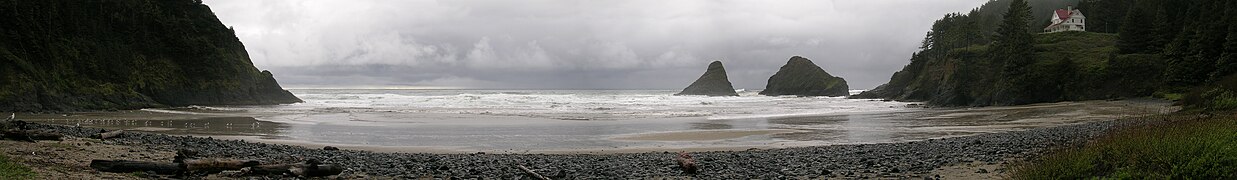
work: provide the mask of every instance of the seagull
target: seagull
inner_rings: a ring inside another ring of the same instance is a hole
[[[14,120],[15,118],[15,113],[11,113],[11,115],[6,119],[9,120]]]

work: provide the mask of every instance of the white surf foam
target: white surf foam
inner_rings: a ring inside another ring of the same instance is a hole
[[[705,117],[712,119],[752,118],[840,113],[885,111],[901,109],[906,103],[848,99],[841,97],[817,97],[763,96],[751,91],[743,91],[739,97],[675,96],[673,91],[553,91],[469,90],[461,91],[439,90],[298,90],[293,92],[306,102],[274,107],[256,107],[248,110],[314,114],[329,113],[372,113],[376,112],[395,113],[468,114],[494,116],[518,116],[557,119],[610,120],[686,117]]]

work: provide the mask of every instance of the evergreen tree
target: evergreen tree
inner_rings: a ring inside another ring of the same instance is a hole
[[[1218,67],[1215,66],[1221,54],[1226,37],[1228,24],[1224,20],[1230,18],[1225,16],[1224,7],[1230,0],[1203,0],[1201,8],[1201,13],[1196,23],[1195,35],[1189,42],[1191,45],[1188,51],[1190,57],[1185,60],[1190,60],[1186,65],[1195,67],[1186,77],[1192,85],[1200,85],[1209,81],[1212,74]]]
[[[1150,54],[1157,54],[1162,52],[1165,47],[1172,39],[1176,31],[1173,25],[1173,23],[1166,9],[1160,8],[1156,8],[1154,17],[1152,23],[1152,39],[1151,43],[1148,47],[1150,48],[1148,52]]]
[[[1222,53],[1215,66],[1216,70],[1210,75],[1211,81],[1217,81],[1232,74],[1237,73],[1237,17],[1232,17],[1237,15],[1237,2],[1230,1],[1226,3],[1228,8],[1224,8],[1226,12],[1226,23],[1222,23],[1228,25],[1227,30],[1227,34],[1223,48]]]
[[[1151,22],[1152,16],[1146,1],[1140,1],[1138,6],[1131,8],[1122,22],[1123,26],[1121,26],[1117,46],[1122,54],[1147,53],[1153,53],[1154,49],[1153,44],[1156,40],[1153,34],[1153,25]]]
[[[1030,9],[1025,0],[1015,0],[1009,4],[1008,11],[1004,14],[1004,18],[1001,25],[998,27],[996,41],[993,48],[993,53],[994,60],[1004,64],[1001,74],[1004,80],[1002,92],[1004,96],[1010,97],[1011,102],[997,102],[1003,104],[1021,104],[1029,100],[1025,97],[1031,89],[1028,75],[1029,67],[1034,64],[1033,39],[1033,35],[1029,30],[1028,24],[1031,20]]]
[[[1051,79],[1047,79],[1051,84],[1044,84],[1054,88],[1054,94],[1058,95],[1057,99],[1062,100],[1077,100],[1075,92],[1079,89],[1084,89],[1080,85],[1077,64],[1073,58],[1066,56],[1051,66],[1051,71],[1047,71],[1047,73],[1051,73]]]
[[[1122,25],[1122,21],[1129,9],[1135,0],[1084,0],[1079,3],[1079,9],[1082,10],[1087,17],[1087,31],[1091,32],[1110,33],[1117,33]]]
[[[1167,60],[1168,64],[1164,75],[1169,86],[1174,87],[1187,87],[1195,85],[1201,82],[1193,75],[1200,71],[1200,64],[1196,64],[1193,55],[1190,50],[1194,44],[1190,42],[1198,35],[1196,30],[1201,22],[1195,20],[1202,19],[1199,12],[1202,12],[1201,5],[1196,4],[1189,7],[1183,14],[1177,17],[1187,21],[1182,24],[1181,30],[1176,33],[1173,39],[1165,48],[1163,53]],[[1182,91],[1185,89],[1177,89],[1176,91]]]

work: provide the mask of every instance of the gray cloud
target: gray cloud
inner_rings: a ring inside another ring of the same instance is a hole
[[[475,88],[570,89],[676,89],[684,87],[701,74],[710,61],[721,60],[726,64],[731,80],[738,88],[761,89],[768,78],[791,56],[798,55],[811,59],[832,74],[846,78],[854,89],[871,88],[885,82],[892,73],[904,65],[933,21],[950,12],[966,11],[985,2],[981,0],[787,0],[783,1],[629,0],[566,1],[554,0],[506,1],[463,0],[435,1],[356,0],[352,1],[321,0],[286,1],[206,0],[224,24],[234,27],[257,67],[272,70],[285,87],[374,87],[395,86]]]

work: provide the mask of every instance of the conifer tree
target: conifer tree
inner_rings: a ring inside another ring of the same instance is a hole
[[[1237,15],[1237,2],[1228,1],[1225,9],[1226,23],[1228,25],[1227,29],[1227,33],[1220,57],[1215,65],[1216,69],[1210,76],[1212,81],[1216,81],[1233,74],[1237,72],[1237,17],[1232,17]]]
[[[1029,22],[1031,21],[1030,8],[1025,0],[1015,0],[1010,3],[1008,10],[1004,15],[1002,23],[997,30],[998,35],[997,40],[994,44],[993,56],[996,61],[1004,64],[1001,74],[1004,80],[1002,91],[1003,96],[1010,97],[1001,99],[1008,99],[1012,102],[996,102],[1003,104],[1021,104],[1028,100],[1026,96],[1029,92],[1031,88],[1028,75],[1029,67],[1034,64],[1033,39],[1033,35],[1029,30]]]
[[[1148,9],[1146,1],[1144,0],[1134,7],[1129,9],[1122,21],[1123,26],[1120,27],[1119,39],[1117,44],[1118,48],[1122,54],[1147,53],[1151,53],[1153,44],[1155,40],[1152,33],[1151,13]]]

